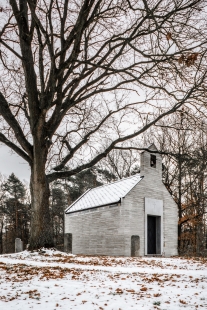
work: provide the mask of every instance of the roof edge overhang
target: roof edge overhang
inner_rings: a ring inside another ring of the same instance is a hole
[[[87,193],[92,189],[90,188],[85,192],[77,199],[67,208],[66,207],[65,214],[69,212],[68,211],[71,207],[72,209],[72,207],[76,202],[77,204],[77,200],[78,202],[85,194],[86,196],[86,192]]]
[[[88,210],[95,209],[102,207],[109,206],[119,203],[121,203],[121,199],[118,199],[120,200],[114,202],[102,205],[99,205],[92,207],[82,209],[69,212],[71,211],[67,210],[69,211],[65,211],[65,214],[69,214],[81,212]]]

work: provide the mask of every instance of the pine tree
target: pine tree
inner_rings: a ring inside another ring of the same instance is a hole
[[[4,204],[3,211],[6,217],[6,226],[5,224],[6,233],[5,240],[7,252],[14,252],[14,242],[15,238],[21,238],[25,247],[28,242],[29,236],[30,209],[30,206],[25,201],[25,197],[26,191],[25,187],[21,181],[12,173],[2,187],[6,194],[6,196],[4,200]]]
[[[67,205],[67,196],[63,189],[57,184],[54,183],[51,192],[50,208],[52,223],[53,228],[53,232],[54,246],[60,250],[63,250],[64,236],[64,210],[66,209]]]
[[[25,194],[25,188],[22,182],[12,173],[8,178],[6,182],[5,182],[3,186],[4,190],[8,192],[13,199],[18,200],[22,200],[24,198]]]

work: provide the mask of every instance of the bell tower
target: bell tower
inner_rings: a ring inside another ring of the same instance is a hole
[[[157,152],[158,151],[156,147],[153,142],[148,148],[148,150],[142,151],[140,161],[140,176],[148,177],[151,179],[162,180],[162,158],[160,154],[158,153],[153,153],[153,151]]]

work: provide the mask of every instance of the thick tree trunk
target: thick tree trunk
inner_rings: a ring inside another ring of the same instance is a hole
[[[32,249],[37,249],[43,247],[54,247],[53,236],[53,232],[51,219],[50,215],[49,204],[49,198],[50,194],[49,187],[45,173],[45,164],[46,160],[43,152],[39,148],[39,152],[37,151],[34,157],[34,162],[31,171],[30,189],[31,191],[31,229],[29,245],[29,249],[34,250]]]

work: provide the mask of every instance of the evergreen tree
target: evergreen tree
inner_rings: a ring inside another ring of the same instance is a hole
[[[25,197],[26,191],[25,187],[21,181],[12,173],[2,187],[6,194],[4,201],[3,210],[5,217],[5,223],[6,221],[5,228],[6,232],[5,237],[6,248],[6,252],[14,252],[14,242],[15,238],[21,238],[25,247],[28,242],[29,236],[30,210],[30,207],[28,203],[25,203]]]
[[[81,172],[74,176],[70,177],[65,180],[65,182],[64,186],[68,196],[68,204],[72,203],[74,201],[82,195],[88,189],[103,185],[103,184],[111,182],[116,180],[117,178],[114,174],[105,169],[95,167],[84,170],[84,171]]]
[[[64,236],[64,210],[66,209],[67,205],[67,196],[63,189],[57,184],[55,182],[51,190],[51,200],[50,207],[52,223],[53,228],[53,232],[54,246],[58,248],[59,250],[63,250]]]
[[[3,186],[4,190],[8,192],[13,199],[18,200],[22,200],[25,196],[25,188],[22,182],[12,173],[8,178],[6,182],[5,182]]]

